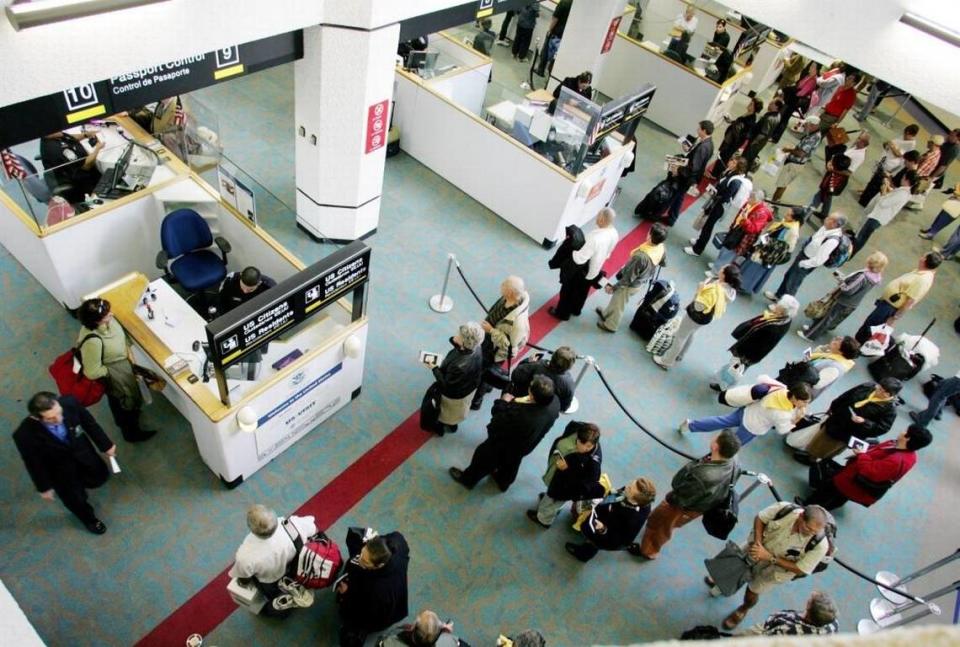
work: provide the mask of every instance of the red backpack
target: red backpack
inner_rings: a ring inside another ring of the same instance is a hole
[[[296,552],[296,556],[288,566],[287,574],[308,589],[321,589],[330,586],[338,575],[343,563],[342,555],[337,544],[322,532],[316,534],[304,540],[295,526],[286,518],[283,522],[283,527],[294,544]]]
[[[80,352],[82,345],[92,338],[100,338],[95,334],[88,334],[77,346],[57,357],[48,369],[56,383],[60,394],[74,396],[82,406],[87,407],[97,403],[105,393],[106,388],[103,382],[86,378],[83,373]]]

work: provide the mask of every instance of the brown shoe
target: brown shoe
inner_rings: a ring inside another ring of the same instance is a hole
[[[728,630],[734,630],[743,620],[747,613],[747,609],[745,609],[741,606],[736,609],[723,620],[722,627]]]

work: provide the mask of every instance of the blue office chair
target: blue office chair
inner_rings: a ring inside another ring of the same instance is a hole
[[[194,210],[185,208],[173,211],[164,218],[161,227],[161,241],[162,249],[156,256],[156,266],[165,271],[167,280],[179,282],[188,292],[199,292],[220,284],[226,275],[227,254],[231,251],[231,246],[225,238],[218,236],[214,238],[206,221]],[[209,249],[215,243],[219,249],[220,255]]]

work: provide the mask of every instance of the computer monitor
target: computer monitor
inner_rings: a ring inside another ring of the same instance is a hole
[[[411,51],[408,55],[405,68],[418,71],[429,71],[435,69],[439,52],[432,50],[426,50],[424,51]]]

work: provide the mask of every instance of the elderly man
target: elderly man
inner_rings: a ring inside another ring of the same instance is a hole
[[[830,545],[826,535],[828,518],[826,511],[820,506],[812,505],[804,507],[791,503],[779,502],[765,508],[755,518],[748,541],[742,548],[747,557],[749,568],[747,575],[747,586],[743,603],[723,620],[722,626],[730,631],[740,624],[751,608],[757,604],[761,594],[782,583],[787,582],[797,577],[810,575],[827,555]],[[713,579],[709,575],[704,580],[711,589],[711,595],[719,595],[720,591]]]
[[[562,321],[568,320],[571,315],[579,316],[588,295],[590,287],[594,286],[600,276],[603,265],[617,244],[618,233],[613,224],[617,214],[612,208],[603,207],[596,216],[596,228],[586,234],[583,246],[572,252],[572,262],[579,267],[579,271],[568,277],[561,284],[558,304],[548,310],[549,314]]]
[[[429,610],[423,610],[416,616],[414,624],[402,623],[398,626],[392,628],[380,637],[376,645],[384,647],[401,647],[411,645],[429,645],[435,647],[457,647],[462,643],[453,632],[453,623],[442,621],[436,612]]]
[[[662,548],[671,538],[674,530],[683,526],[715,507],[724,500],[732,484],[736,484],[740,471],[736,456],[742,445],[735,433],[728,429],[716,435],[711,441],[710,454],[702,458],[688,462],[674,476],[671,483],[671,490],[654,510],[648,519],[641,542],[630,547],[630,552],[647,560],[652,560],[658,557]]]
[[[229,569],[229,575],[244,584],[252,584],[265,595],[268,602],[263,612],[266,616],[285,617],[292,608],[312,606],[313,593],[284,579],[288,566],[297,556],[292,533],[297,532],[303,539],[318,533],[313,516],[291,516],[285,519],[264,505],[256,504],[249,507],[246,515],[247,525],[250,531],[236,552],[234,565]]]
[[[100,535],[106,532],[106,525],[97,518],[93,508],[88,502],[86,489],[101,486],[110,476],[104,462],[97,455],[91,442],[102,452],[111,457],[115,455],[116,447],[90,413],[73,396],[57,396],[50,392],[39,392],[30,398],[27,407],[30,415],[23,420],[13,435],[14,442],[41,498],[52,502],[56,495],[67,509],[75,515],[91,533]]]
[[[453,347],[444,358],[439,366],[435,364],[429,365],[436,380],[431,389],[434,393],[439,393],[439,403],[433,398],[424,398],[424,406],[430,405],[430,411],[421,410],[421,427],[425,421],[436,416],[436,425],[427,424],[425,430],[432,430],[441,436],[447,433],[456,433],[458,423],[465,419],[470,403],[482,379],[483,363],[480,347],[486,336],[481,324],[471,321],[459,327],[458,334],[450,338],[450,342]]]
[[[762,623],[757,624],[745,631],[744,635],[822,635],[838,633],[837,608],[832,598],[826,593],[819,591],[814,591],[810,596],[803,612],[792,610],[785,610],[773,613]]]
[[[544,375],[538,375],[532,379],[528,396],[517,398],[507,392],[494,403],[490,422],[487,427],[488,437],[476,448],[469,466],[462,470],[456,467],[449,467],[450,478],[471,490],[482,478],[490,474],[504,493],[516,478],[522,459],[533,451],[555,422],[560,412],[559,400],[556,398],[552,381]]]
[[[765,291],[763,296],[772,301],[777,301],[786,294],[795,296],[800,286],[807,276],[817,268],[827,263],[830,259],[831,255],[841,243],[841,239],[844,235],[842,227],[847,223],[846,217],[838,212],[834,212],[825,219],[823,224],[806,242],[786,273],[779,287],[776,292]]]
[[[480,324],[486,334],[481,346],[481,355],[483,359],[483,372],[498,363],[516,358],[526,343],[530,333],[529,316],[530,297],[525,288],[524,281],[519,277],[510,275],[500,284],[500,297],[490,308],[484,320]],[[483,398],[493,388],[488,384],[481,382],[470,405],[471,410],[480,410]]]
[[[820,119],[815,116],[808,116],[803,123],[803,134],[795,147],[783,147],[786,157],[783,165],[776,178],[775,184],[776,188],[772,198],[775,203],[780,201],[786,189],[800,173],[802,169],[809,161],[821,140],[820,125]]]

